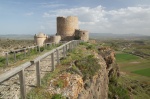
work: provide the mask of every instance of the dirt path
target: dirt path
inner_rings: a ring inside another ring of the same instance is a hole
[[[20,89],[19,76],[17,75],[13,77],[1,84],[0,85],[0,99],[19,99],[20,95]],[[26,90],[28,93],[30,89],[34,87],[35,87],[36,83],[36,79],[35,64],[31,66],[26,69],[25,70],[25,80]],[[51,66],[51,57],[49,56],[40,61],[40,65],[41,79],[46,73],[51,72],[52,67]],[[54,55],[55,59],[55,64],[57,63],[56,60],[56,51]],[[62,56],[62,51],[60,51],[60,56]]]

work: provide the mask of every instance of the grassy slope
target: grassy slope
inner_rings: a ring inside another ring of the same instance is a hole
[[[150,77],[150,68],[148,68],[144,69],[135,71],[132,72],[134,73],[146,76]]]
[[[130,93],[131,97],[131,98],[136,99],[149,99],[150,97],[150,85],[149,87],[150,83],[150,61],[146,59],[143,59],[139,57],[125,53],[117,53],[116,56],[116,58],[121,70],[122,71],[128,74],[129,75],[124,75],[120,77],[118,82],[123,86],[127,88]]]
[[[147,77],[150,73],[150,69],[149,70],[150,66],[150,61],[145,59],[143,59],[139,57],[129,54],[125,53],[118,53],[117,55],[116,53],[116,58],[122,72],[123,71],[124,71],[128,73],[134,73],[139,74],[144,76],[147,75]],[[138,73],[141,71],[143,73]],[[149,74],[146,73],[148,73],[149,71]]]

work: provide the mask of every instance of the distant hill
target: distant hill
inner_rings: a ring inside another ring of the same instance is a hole
[[[99,39],[103,40],[108,39],[150,39],[150,36],[135,34],[120,34],[106,33],[90,33],[90,38],[95,39]],[[34,39],[34,35],[32,34],[2,34],[4,35],[0,34],[0,39],[11,39],[24,40],[28,40],[26,39],[33,40]]]
[[[150,39],[150,36],[143,35],[137,34],[120,34],[106,33],[90,33],[90,38],[95,39]]]
[[[25,40],[30,39],[30,40],[34,39],[34,35],[26,34],[9,34],[1,35],[0,33],[0,39],[13,39],[22,40],[20,39]]]

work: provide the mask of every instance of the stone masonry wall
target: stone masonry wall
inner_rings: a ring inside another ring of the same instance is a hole
[[[72,16],[67,16],[69,17],[64,18],[66,17],[57,17],[57,35],[61,35],[62,37],[66,36],[64,37],[69,36],[73,36],[75,32],[76,31],[74,30],[79,28],[78,23],[78,17]]]

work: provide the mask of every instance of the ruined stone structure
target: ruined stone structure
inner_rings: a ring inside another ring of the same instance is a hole
[[[50,36],[50,40],[51,42],[55,42],[57,45],[61,39],[61,36],[59,35],[53,35],[55,36]]]
[[[35,42],[38,46],[43,46],[43,44],[47,41],[45,40],[49,37],[45,34],[40,32],[39,34],[35,34],[34,38]]]
[[[35,41],[37,45],[42,46],[43,46],[44,43],[48,43],[52,42],[59,43],[60,40],[65,41],[75,40],[79,40],[88,41],[89,39],[89,32],[85,30],[80,30],[78,24],[78,17],[74,16],[67,16],[69,17],[64,18],[66,17],[57,17],[57,31],[56,35],[52,36],[50,36],[50,37],[45,34],[41,33],[38,33],[40,34],[34,36]]]
[[[63,38],[61,39],[66,39],[73,38],[75,31],[75,30],[79,28],[78,23],[78,17],[72,16],[67,16],[69,17],[64,18],[66,17],[57,17],[57,35],[59,35]]]
[[[79,39],[84,41],[88,41],[89,39],[89,32],[85,30],[82,30],[78,29],[80,30],[75,30],[75,39]]]

